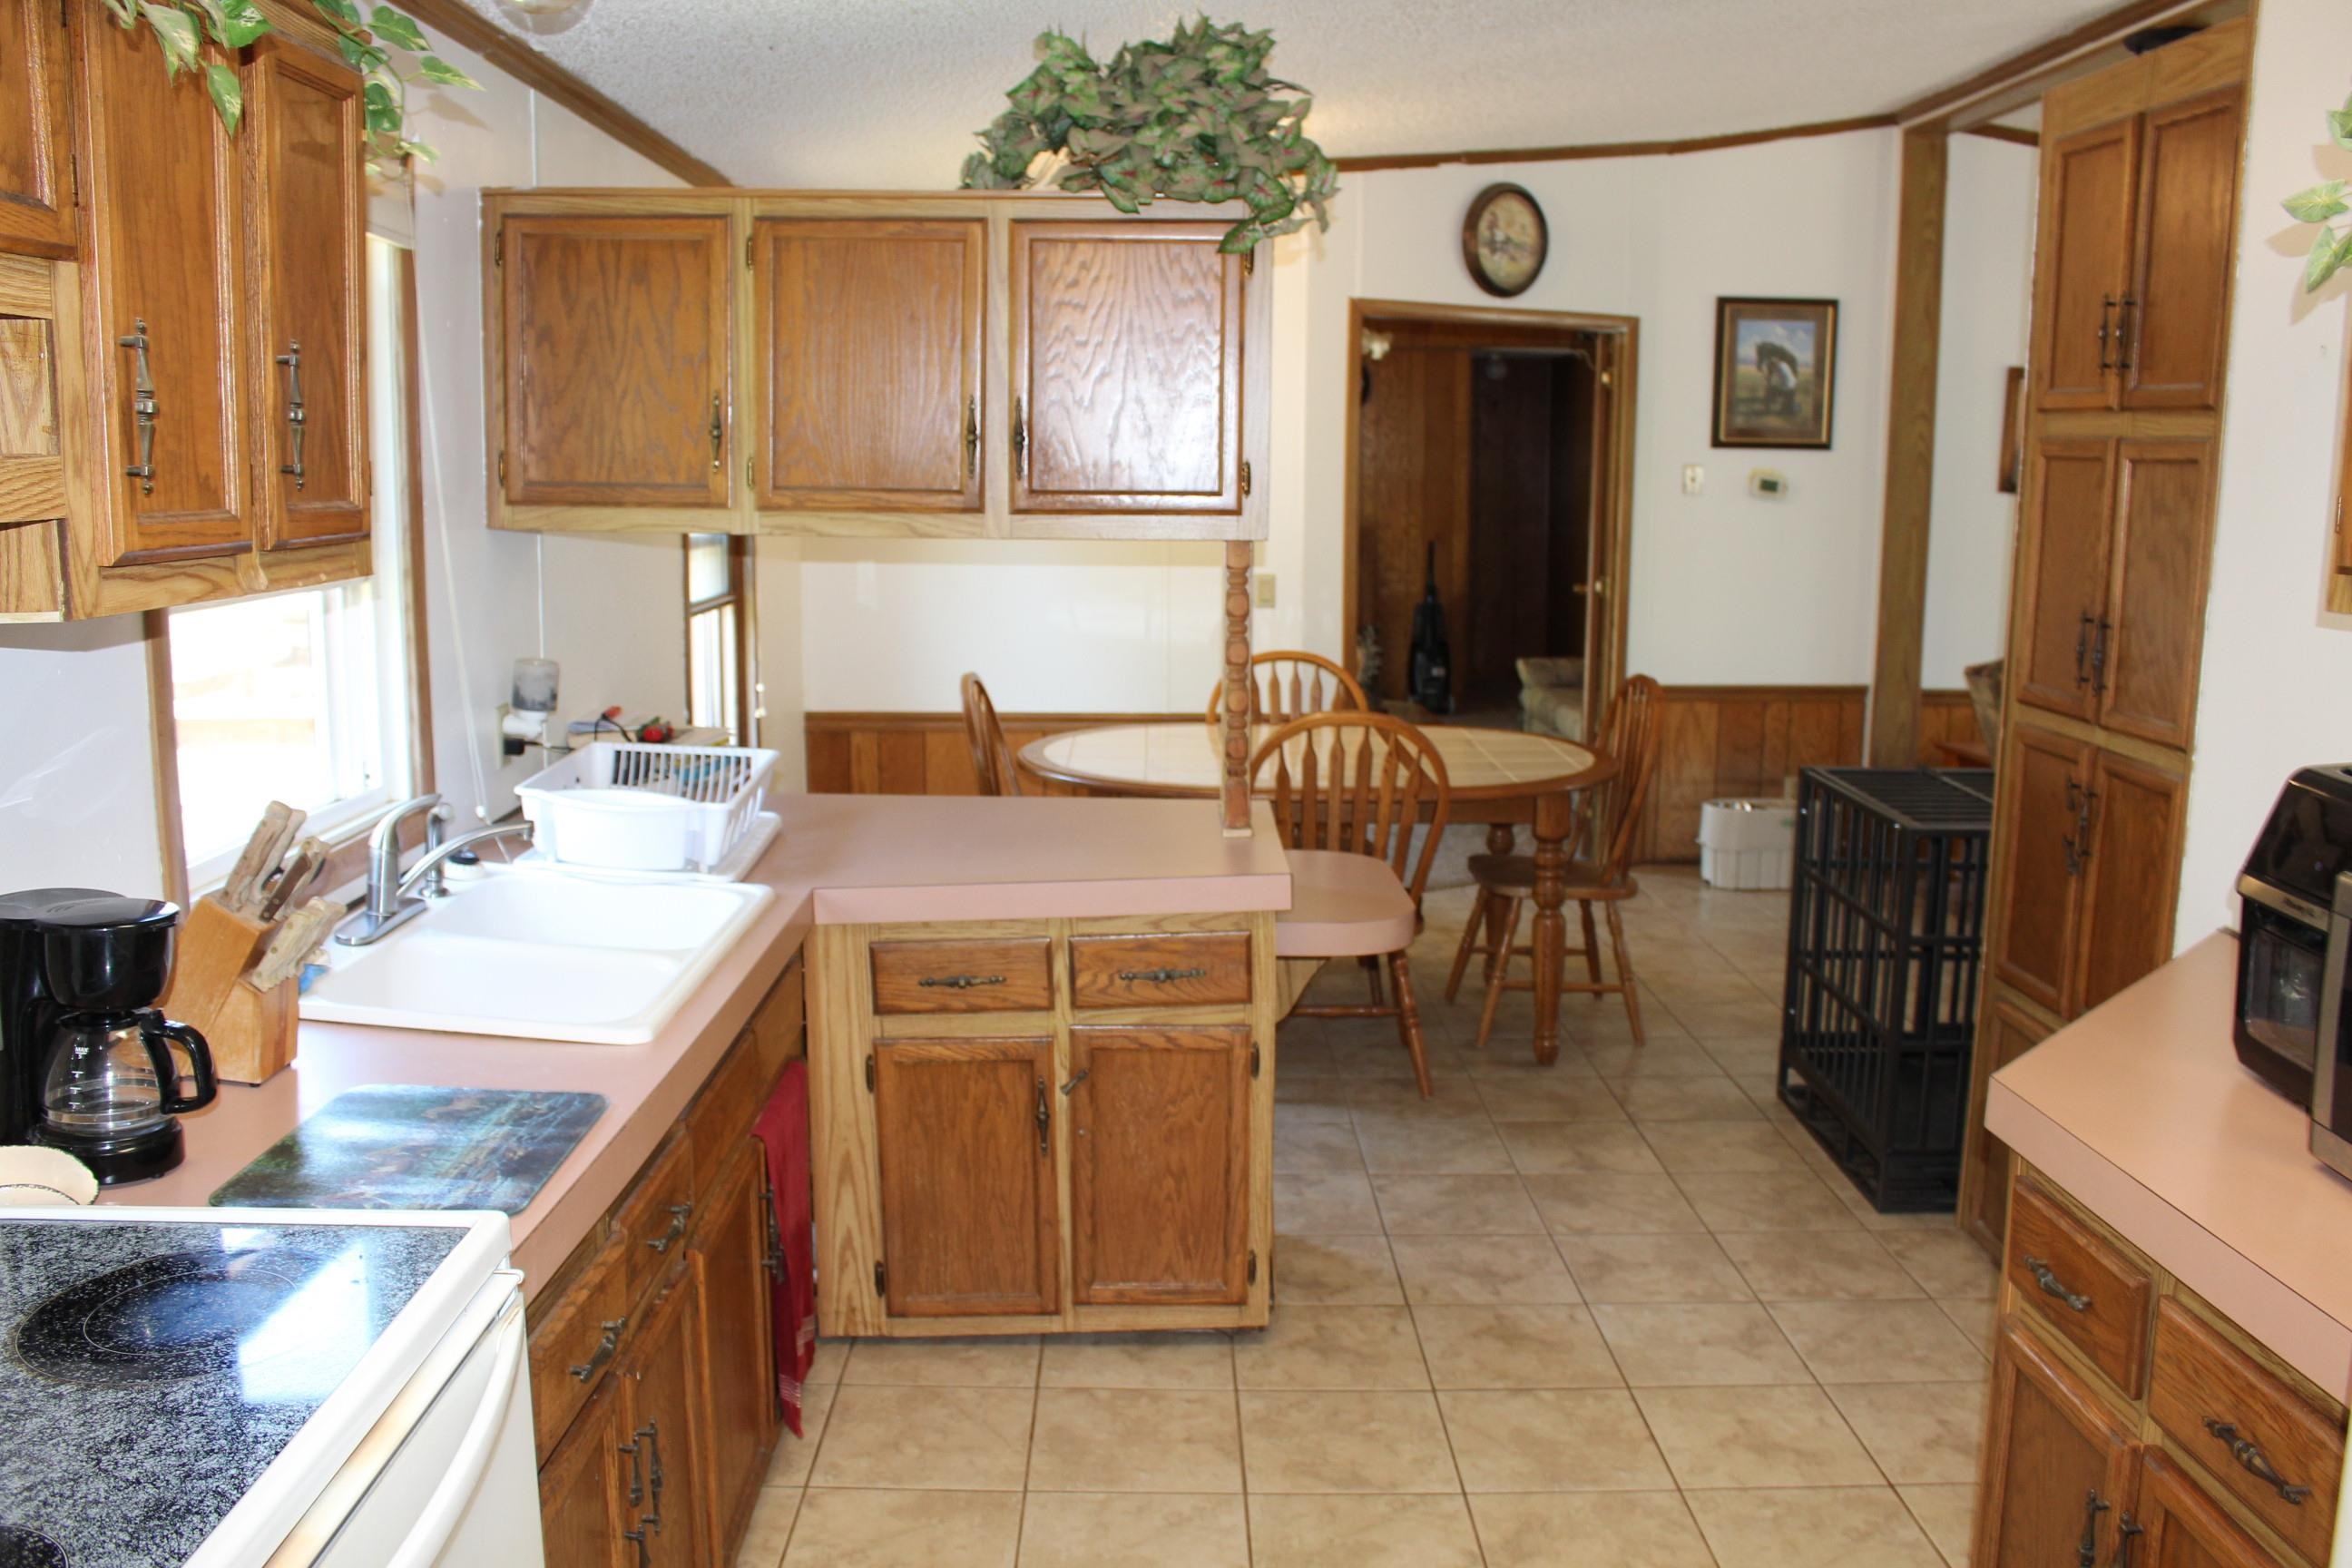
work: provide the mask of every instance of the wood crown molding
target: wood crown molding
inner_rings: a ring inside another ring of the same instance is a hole
[[[2200,8],[2206,0],[2130,0],[2070,30],[2012,55],[1961,80],[1909,101],[1895,110],[1894,118],[1906,125],[1949,114],[1979,99],[2118,40],[2125,34]]]
[[[2038,132],[2030,129],[1988,123],[1962,128],[1965,133],[2037,149],[2041,143],[2041,137]]]
[[[733,184],[717,167],[697,157],[601,92],[550,59],[524,39],[468,8],[461,0],[407,0],[404,9],[425,28],[470,49],[504,72],[560,104],[691,186],[723,187]]]
[[[1349,173],[1444,166],[1574,161],[1621,157],[1676,155],[1787,140],[1838,134],[1853,131],[1889,128],[1898,122],[1895,114],[1878,114],[1691,138],[1529,148],[1367,155],[1334,158],[1337,169]]]

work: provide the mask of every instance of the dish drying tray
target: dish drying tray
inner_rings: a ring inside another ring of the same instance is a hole
[[[659,871],[588,867],[553,861],[535,847],[521,852],[495,869],[511,869],[541,875],[559,874],[610,881],[646,883],[740,883],[781,834],[781,819],[777,814],[762,811],[756,816],[752,826],[716,866],[709,868]]]
[[[651,872],[706,872],[725,863],[756,826],[777,752],[766,749],[597,742],[580,748],[516,787],[522,814],[533,825],[534,850],[554,863],[604,870]]]

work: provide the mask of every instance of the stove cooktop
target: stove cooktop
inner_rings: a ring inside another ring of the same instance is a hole
[[[100,1220],[0,1220],[0,1425],[9,1453],[0,1470],[0,1568],[174,1568],[185,1562],[340,1384],[463,1237],[460,1228],[396,1226],[107,1222]]]

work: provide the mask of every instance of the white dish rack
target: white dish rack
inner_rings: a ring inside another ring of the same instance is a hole
[[[523,816],[532,823],[534,847],[552,862],[602,869],[655,872],[708,871],[719,867],[757,824],[777,752],[767,749],[597,742],[582,747],[516,787]]]

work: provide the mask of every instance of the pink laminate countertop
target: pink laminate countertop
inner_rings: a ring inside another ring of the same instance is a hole
[[[2239,1064],[2231,1044],[2237,942],[2226,931],[2205,940],[1993,1075],[1985,1110],[1987,1126],[2033,1165],[2322,1388],[2352,1394],[2352,1186],[2308,1153],[2306,1113],[2263,1086]]]
[[[1287,909],[1291,880],[1268,805],[1257,804],[1252,837],[1225,837],[1212,803],[1186,800],[796,795],[771,798],[782,834],[746,879],[772,886],[778,895],[652,1043],[626,1047],[303,1022],[295,1065],[260,1087],[224,1086],[215,1106],[184,1120],[189,1155],[179,1168],[158,1181],[109,1190],[101,1202],[194,1206],[336,1094],[366,1084],[570,1090],[603,1093],[609,1107],[513,1224],[514,1258],[533,1294],[616,1199],[718,1064],[815,924],[1154,915]]]

